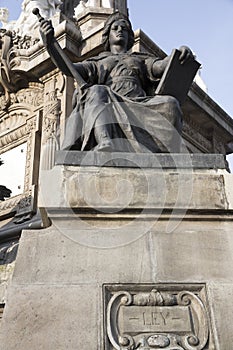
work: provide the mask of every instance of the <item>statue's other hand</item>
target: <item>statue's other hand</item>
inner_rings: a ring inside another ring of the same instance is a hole
[[[54,38],[54,29],[50,20],[46,20],[44,19],[40,21],[40,32],[44,45],[48,47],[50,45]]]
[[[179,50],[181,53],[179,59],[181,63],[182,64],[183,64],[189,60],[189,59],[193,59],[195,58],[193,54],[193,53],[189,47],[185,46],[181,46],[179,49]]]

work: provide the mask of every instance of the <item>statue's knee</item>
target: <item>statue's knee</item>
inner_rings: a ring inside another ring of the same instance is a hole
[[[166,96],[166,100],[169,105],[174,108],[176,108],[180,110],[180,105],[178,101],[175,97],[171,96]]]

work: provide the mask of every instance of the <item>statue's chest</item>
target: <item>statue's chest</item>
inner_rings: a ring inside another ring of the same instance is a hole
[[[143,69],[143,62],[140,58],[129,56],[131,55],[115,55],[117,56],[112,56],[105,59],[101,62],[100,67],[100,72],[105,72],[105,74],[113,76],[118,75],[122,75],[120,76],[127,75],[140,76]]]

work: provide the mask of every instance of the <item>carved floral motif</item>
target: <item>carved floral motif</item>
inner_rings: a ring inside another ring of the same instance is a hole
[[[12,33],[13,39],[13,44],[16,49],[20,50],[24,49],[28,49],[32,46],[39,42],[40,39],[39,38],[35,38],[27,35],[21,36],[17,35],[17,33],[13,31]]]

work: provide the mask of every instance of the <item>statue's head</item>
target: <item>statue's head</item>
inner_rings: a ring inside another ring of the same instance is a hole
[[[10,11],[6,8],[0,8],[0,21],[4,22],[8,22],[9,12]]]
[[[128,18],[128,17],[121,13],[117,12],[115,12],[109,17],[105,23],[105,24],[102,36],[102,44],[103,44],[106,51],[110,51],[109,36],[111,28],[115,21],[116,22],[122,20],[126,23],[126,26],[128,30],[128,41],[127,48],[128,50],[131,49],[134,43],[134,32],[133,32],[131,23]]]

